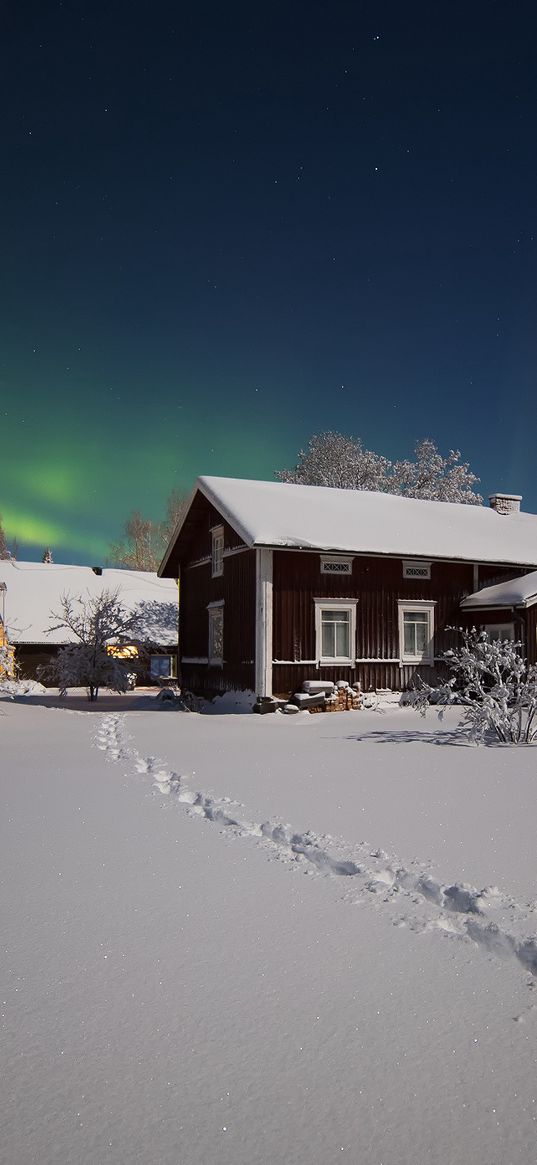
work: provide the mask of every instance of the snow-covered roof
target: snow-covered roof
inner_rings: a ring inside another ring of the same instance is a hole
[[[507,582],[485,588],[466,597],[461,603],[461,607],[465,608],[524,607],[532,606],[537,600],[537,570],[526,575]]]
[[[489,507],[411,499],[377,492],[348,490],[239,479],[202,476],[198,479],[197,488],[206,496],[249,546],[304,548],[330,552],[379,554],[430,559],[434,558],[537,566],[537,515],[520,512],[502,516]],[[179,532],[179,525],[162,565],[163,571]]]
[[[7,590],[0,597],[0,618],[3,602],[8,636],[12,644],[57,644],[69,642],[74,638],[65,628],[47,634],[47,630],[55,621],[50,612],[60,613],[62,595],[68,594],[73,597],[97,597],[105,590],[119,590],[121,602],[129,612],[143,604],[143,636],[162,646],[171,646],[177,643],[177,587],[173,579],[159,579],[155,573],[103,568],[102,574],[96,574],[91,567],[0,560],[0,592],[4,582]]]

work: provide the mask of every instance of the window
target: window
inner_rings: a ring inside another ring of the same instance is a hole
[[[493,642],[501,640],[515,641],[514,624],[510,623],[485,624],[483,629],[487,633],[489,641]]]
[[[223,635],[224,607],[223,602],[208,605],[209,627],[208,659],[209,665],[216,666],[223,666]]]
[[[353,558],[331,557],[321,556],[321,573],[325,574],[340,575],[344,574],[348,575],[352,575]]]
[[[170,655],[152,655],[150,658],[150,675],[151,679],[170,678],[174,677],[175,671],[175,657]]]
[[[427,563],[419,561],[404,560],[403,563],[403,577],[407,579],[422,579],[431,580],[431,563]]]
[[[316,658],[319,662],[328,664],[337,663],[355,664],[356,614],[356,603],[338,599],[315,599],[316,625]]]
[[[223,525],[215,528],[211,531],[212,535],[212,553],[211,557],[212,571],[212,577],[222,576],[223,572],[224,531]]]
[[[112,644],[110,643],[106,645],[106,653],[111,656],[122,659],[131,659],[139,657],[139,650],[137,645],[131,644]]]
[[[399,646],[401,663],[417,663],[432,664],[434,660],[434,648],[433,644],[434,628],[434,603],[418,602],[410,603],[399,601]]]

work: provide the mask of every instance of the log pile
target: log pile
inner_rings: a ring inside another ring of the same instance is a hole
[[[305,680],[302,686],[302,690],[296,693],[287,700],[272,696],[258,696],[252,711],[262,715],[279,711],[288,714],[295,714],[299,711],[307,710],[312,713],[359,710],[362,706],[362,694],[360,684],[356,683],[352,686],[346,681],[331,681]]]
[[[304,681],[302,686],[303,690],[294,694],[289,703],[308,710],[312,714],[323,712],[336,712],[358,710],[362,707],[362,695],[359,682],[352,686],[346,681],[339,681],[335,683],[328,681]]]

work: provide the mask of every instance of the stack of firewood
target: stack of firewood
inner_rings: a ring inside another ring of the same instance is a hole
[[[348,685],[346,687],[337,685],[332,696],[327,698],[326,705],[324,711],[331,712],[357,710],[361,709],[361,691]]]
[[[291,699],[291,703],[303,709],[307,709],[311,713],[359,710],[362,705],[362,697],[360,685],[356,684],[351,687],[347,681],[339,681],[335,683],[328,681],[312,681],[303,682],[303,691],[294,695]]]

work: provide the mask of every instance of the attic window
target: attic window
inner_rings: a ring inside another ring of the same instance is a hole
[[[212,551],[211,555],[212,577],[217,577],[223,575],[224,530],[223,526],[212,528]]]
[[[422,561],[404,560],[403,563],[403,577],[406,579],[422,579],[431,580],[431,563]]]
[[[353,558],[333,557],[321,556],[321,573],[335,575],[352,575],[352,568]]]

